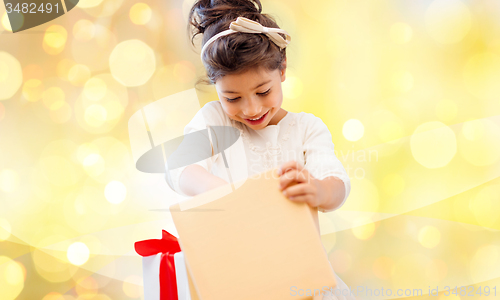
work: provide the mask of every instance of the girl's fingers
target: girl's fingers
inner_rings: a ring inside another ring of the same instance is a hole
[[[281,176],[280,179],[280,189],[284,189],[285,188],[290,184],[294,182],[298,183],[307,182],[306,178],[303,173],[296,170],[291,170],[293,171],[289,171]]]
[[[313,177],[312,177],[308,171],[305,168],[301,170],[291,170],[280,176],[280,188],[284,188],[290,184],[292,182],[302,183],[305,182],[310,183],[311,179],[315,178]]]
[[[313,200],[313,196],[310,194],[303,194],[299,195],[287,198],[294,202],[303,202],[308,204],[308,206],[310,202],[311,204]]]
[[[287,172],[295,169],[297,170],[301,170],[302,168],[302,166],[297,162],[293,160],[292,160],[283,164],[278,170],[278,175],[282,175]]]
[[[314,188],[310,185],[304,184],[299,184],[286,188],[283,192],[283,194],[288,197],[292,197],[301,195],[306,194],[315,194]]]
[[[284,189],[285,188],[292,182],[293,182],[296,174],[296,170],[292,170],[294,171],[289,171],[286,173],[280,176],[280,181],[279,185],[280,189]]]

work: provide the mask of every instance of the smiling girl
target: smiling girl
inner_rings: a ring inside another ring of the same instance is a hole
[[[209,126],[229,126],[239,129],[242,138],[225,151],[230,172],[227,172],[222,155],[216,153],[210,158],[185,167],[169,170],[169,184],[177,193],[193,196],[231,182],[230,173],[235,182],[266,171],[272,168],[278,168],[279,188],[290,201],[305,202],[310,206],[319,232],[318,210],[324,212],[336,210],[344,204],[350,192],[350,180],[342,164],[335,156],[331,133],[321,119],[310,113],[302,112],[288,112],[282,108],[283,97],[282,84],[286,78],[286,48],[291,40],[290,35],[279,27],[271,16],[261,13],[262,6],[259,0],[197,0],[189,12],[189,26],[192,41],[197,34],[203,34],[201,58],[207,72],[208,84],[214,84],[219,100],[207,103],[184,129],[184,134],[201,130]],[[337,275],[338,288],[347,288]]]

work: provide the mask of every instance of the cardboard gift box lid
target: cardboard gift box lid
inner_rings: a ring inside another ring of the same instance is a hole
[[[313,210],[306,203],[295,203],[286,198],[278,189],[279,177],[274,169],[248,178],[237,190],[232,191],[229,185],[223,186],[170,206],[170,210],[179,236],[179,244],[184,253],[187,269],[193,280],[193,284],[197,294],[201,300],[290,299],[311,299],[311,297],[297,296],[297,290],[321,290],[336,286],[335,276],[322,243],[312,215]]]

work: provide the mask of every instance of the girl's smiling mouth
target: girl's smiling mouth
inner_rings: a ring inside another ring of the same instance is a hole
[[[269,111],[267,112],[259,118],[257,119],[245,119],[249,124],[253,125],[257,125],[263,122],[267,116],[267,115]]]

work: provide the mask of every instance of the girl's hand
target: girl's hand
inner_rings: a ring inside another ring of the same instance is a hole
[[[319,180],[313,177],[305,168],[295,161],[292,160],[285,163],[278,169],[278,174],[280,177],[280,181],[279,188],[288,199],[295,202],[304,202],[313,207],[317,207],[322,204],[323,198],[325,193],[324,189]]]

